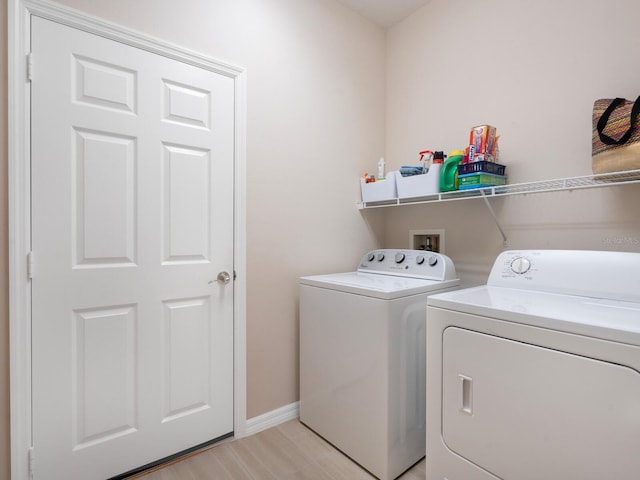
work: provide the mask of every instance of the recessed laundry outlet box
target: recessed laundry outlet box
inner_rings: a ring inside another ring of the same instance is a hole
[[[409,239],[409,249],[431,251],[441,253],[445,253],[445,233],[444,229],[422,229],[418,230],[410,230]]]

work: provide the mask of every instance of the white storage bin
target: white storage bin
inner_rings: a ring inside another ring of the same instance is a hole
[[[441,169],[432,167],[426,174],[403,177],[398,173],[396,177],[397,189],[398,198],[404,198],[421,197],[438,194],[440,190],[439,186],[440,182],[440,175]]]
[[[397,198],[396,178],[400,176],[397,171],[390,171],[384,180],[368,183],[365,182],[363,178],[360,178],[361,186],[362,201],[366,203],[393,200]]]

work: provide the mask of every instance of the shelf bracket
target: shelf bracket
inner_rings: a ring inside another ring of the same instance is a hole
[[[508,247],[508,241],[506,235],[503,230],[492,207],[490,203],[487,195],[485,194],[484,189],[481,189],[482,196],[485,203],[493,219],[495,224],[501,235],[503,240],[503,245],[505,248]]]

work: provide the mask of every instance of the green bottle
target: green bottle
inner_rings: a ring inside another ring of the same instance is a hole
[[[440,180],[440,191],[443,192],[454,191],[458,189],[458,165],[462,162],[463,158],[464,152],[460,150],[454,150],[449,153],[448,159],[447,157],[442,168]]]

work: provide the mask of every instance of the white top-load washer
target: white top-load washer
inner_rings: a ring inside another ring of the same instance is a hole
[[[497,257],[486,285],[429,297],[427,311],[427,401],[426,469],[428,479],[520,480],[563,479],[588,480],[635,480],[640,478],[640,281],[640,254],[615,252],[531,250],[504,252]]]
[[[413,250],[380,250],[365,253],[356,272],[304,277],[300,279],[300,420],[380,479],[390,480],[398,476],[424,456],[425,386],[425,312],[427,296],[456,288],[459,284],[452,261],[443,254]]]

